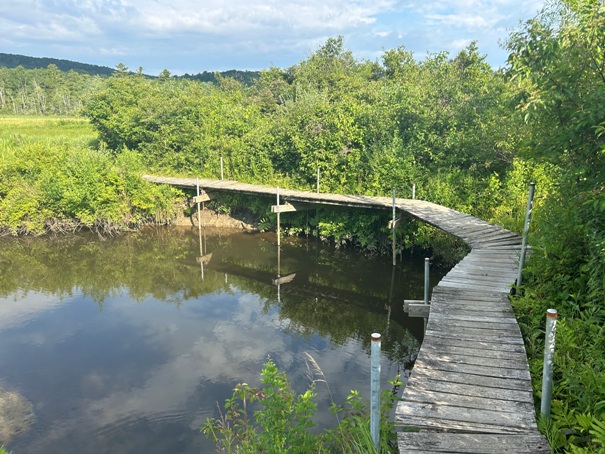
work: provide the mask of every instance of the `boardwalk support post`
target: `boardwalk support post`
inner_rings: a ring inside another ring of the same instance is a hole
[[[380,383],[381,365],[380,361],[381,347],[381,335],[378,333],[371,333],[371,386],[370,431],[371,437],[375,447],[378,449],[379,444],[380,408]]]
[[[225,179],[224,178],[224,173],[223,158],[221,155],[220,160],[220,168],[221,180]]]
[[[516,283],[518,287],[522,285],[522,272],[524,264],[526,252],[527,244],[527,238],[529,230],[531,217],[533,200],[535,189],[535,183],[531,181],[530,185],[527,205],[526,210],[526,215],[525,219],[523,235],[518,268],[518,275]]]
[[[424,304],[429,304],[429,295],[430,279],[429,281],[430,273],[430,260],[429,258],[425,258],[424,275]]]
[[[396,191],[394,187],[392,190],[392,263],[394,267],[396,264]]]
[[[416,184],[413,184],[412,187],[412,199],[415,199],[416,197]]]
[[[199,183],[199,179],[200,178],[196,177],[196,187],[198,199],[197,206],[198,226],[198,230],[202,231],[201,230],[201,221],[200,204],[199,200],[200,192]]]
[[[280,211],[278,208],[277,215],[277,243],[278,249],[280,246]],[[277,186],[276,191],[277,205],[279,208],[280,204],[279,187],[280,186]]]
[[[319,195],[320,189],[320,169],[318,166],[317,171],[317,178],[316,191]]]
[[[544,354],[543,376],[541,406],[541,414],[547,417],[550,417],[551,405],[551,401],[553,381],[554,358],[556,329],[556,325],[558,314],[556,309],[548,309],[546,315],[546,330]]]

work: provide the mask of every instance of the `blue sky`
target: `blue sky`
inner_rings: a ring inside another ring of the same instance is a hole
[[[507,54],[500,44],[519,23],[532,17],[544,6],[544,0],[213,0],[0,0],[0,52],[66,59],[112,67],[122,62],[132,69],[143,67],[145,73],[157,75],[164,67],[175,74],[234,69],[257,70],[274,66],[285,68],[304,60],[330,37],[343,36],[346,48],[351,50],[358,59],[378,60],[383,50],[404,46],[422,60],[428,53],[446,51],[453,55],[476,39],[480,51],[494,68],[504,66]]]

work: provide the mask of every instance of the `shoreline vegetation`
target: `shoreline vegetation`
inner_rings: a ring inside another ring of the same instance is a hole
[[[466,212],[521,234],[529,181],[537,182],[530,238],[533,252],[512,302],[525,340],[536,401],[540,402],[545,310],[552,307],[559,311],[552,414],[538,422],[555,452],[598,453],[605,449],[605,100],[605,38],[605,6],[602,2],[554,0],[538,15],[507,36],[506,47],[510,54],[506,69],[490,69],[474,43],[453,57],[446,53],[433,54],[418,62],[404,47],[384,51],[379,61],[356,60],[340,38],[332,38],[305,60],[287,69],[265,69],[251,86],[219,75],[215,84],[175,78],[165,71],[153,81],[120,65],[110,78],[76,76],[53,69],[33,70],[0,68],[0,115],[15,111],[61,116],[0,116],[0,235],[28,235],[89,229],[109,235],[150,223],[172,223],[181,209],[189,217],[194,207],[180,205],[193,195],[141,181],[142,173],[219,178],[222,157],[226,179],[314,191],[319,167],[322,192],[387,195],[396,187],[398,197],[409,197],[414,183],[417,197]],[[311,233],[343,247],[357,247],[374,254],[389,250],[388,213],[327,210],[316,217],[294,212],[285,227],[291,235]],[[397,233],[402,248],[426,248],[454,262],[465,249],[449,236],[418,222],[407,222]],[[231,214],[240,207],[261,232],[276,224],[266,202],[231,195],[208,203],[214,213]]]

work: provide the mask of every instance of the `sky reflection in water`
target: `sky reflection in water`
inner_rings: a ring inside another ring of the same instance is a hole
[[[369,383],[369,337],[374,330],[384,334],[383,380],[391,379],[417,346],[423,321],[407,319],[400,311],[402,298],[420,298],[422,259],[399,266],[392,276],[388,258],[369,259],[352,252],[335,251],[309,240],[293,241],[282,246],[281,275],[296,272],[296,279],[280,287],[280,302],[270,277],[276,277],[276,248],[270,235],[207,236],[207,252],[214,254],[201,276],[197,231],[164,229],[144,232],[101,241],[92,235],[69,240],[34,239],[2,240],[0,251],[0,336],[0,387],[23,394],[33,404],[37,419],[32,428],[7,446],[15,452],[112,453],[213,452],[213,446],[198,430],[206,418],[215,415],[217,399],[221,404],[238,382],[258,383],[260,370],[269,355],[287,373],[295,389],[302,392],[308,384],[303,352],[309,352],[321,366],[336,401],[343,402],[350,389],[359,389],[366,396]],[[325,410],[330,403],[325,387],[319,383],[317,401]],[[327,410],[317,417],[320,423],[333,424]],[[389,321],[388,301],[392,301]],[[395,279],[391,296],[391,277]]]

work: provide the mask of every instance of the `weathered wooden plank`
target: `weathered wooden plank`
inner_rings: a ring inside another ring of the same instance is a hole
[[[486,334],[500,332],[504,332],[508,335],[517,335],[519,328],[517,322],[503,321],[499,323],[488,322],[476,320],[461,320],[441,315],[431,318],[431,329],[441,329],[445,331],[450,331],[454,332],[469,329],[476,330],[476,332],[485,332]]]
[[[452,339],[467,340],[481,342],[499,342],[505,344],[510,344],[523,345],[523,340],[519,338],[495,334],[489,335],[482,333],[474,333],[469,330],[465,330],[457,333],[449,333],[449,337]],[[448,334],[440,330],[432,330],[430,324],[430,316],[425,335],[430,334],[434,336],[448,336]]]
[[[403,394],[404,399],[408,391],[413,388],[420,393],[425,391],[430,392],[438,392],[451,394],[455,396],[464,396],[520,402],[533,405],[533,394],[529,388],[519,390],[488,387],[473,384],[449,382],[438,380],[434,380],[429,377],[423,375],[420,371],[415,377],[409,379]]]
[[[403,303],[404,309],[404,311],[407,312],[410,304],[424,304],[424,301],[422,300],[404,300],[404,305]]]
[[[445,287],[445,286],[472,290],[473,289],[477,290],[488,289],[493,289],[497,290],[499,289],[503,291],[510,289],[511,285],[509,284],[504,284],[494,285],[486,284],[469,280],[467,281],[458,281],[453,279],[449,279],[446,277],[440,282],[440,286]]]
[[[492,282],[498,284],[508,284],[510,288],[511,282],[514,282],[515,277],[514,273],[508,271],[499,273],[471,272],[464,272],[463,270],[453,269],[447,276],[448,279],[455,280],[469,280],[472,282]]]
[[[205,202],[211,200],[207,193],[202,193],[198,196],[194,196],[192,200],[194,204],[195,203],[200,203]]]
[[[213,254],[214,253],[210,253],[203,256],[199,257],[196,258],[196,262],[205,264],[209,263],[212,258]]]
[[[440,351],[433,347],[425,346],[421,351],[425,356],[420,358],[428,357],[433,361],[439,361],[450,364],[462,364],[472,366],[482,366],[488,368],[496,367],[506,369],[515,369],[527,372],[527,366],[526,359],[520,356],[515,359],[505,359],[499,358],[496,362],[494,357],[487,355],[487,351],[484,350],[485,355],[478,355],[478,352],[468,351],[468,350],[463,353],[459,353]]]
[[[408,316],[411,317],[422,317],[420,318],[428,317],[430,313],[430,307],[432,307],[428,304],[410,304],[408,307]]]
[[[413,452],[419,454],[425,453],[485,454],[550,454],[551,450],[549,445],[545,438],[540,433],[530,434],[509,434],[505,435],[487,434],[466,434],[423,432],[400,432],[398,436],[398,446],[401,453]]]
[[[430,403],[434,403],[438,405],[445,405],[455,407],[461,407],[473,409],[493,410],[511,413],[521,413],[532,414],[535,410],[533,402],[510,400],[498,398],[487,398],[483,396],[469,396],[461,394],[455,394],[448,392],[435,391],[412,386],[405,389],[405,402]]]
[[[438,343],[434,342],[429,342],[422,345],[422,350],[432,354],[438,354],[464,356],[468,358],[487,358],[493,362],[502,360],[511,361],[515,361],[523,364],[523,368],[527,366],[526,358],[526,354],[524,350],[514,351],[506,350],[499,348],[499,344],[492,344],[490,349],[478,346],[473,343],[469,345],[451,345],[450,343],[442,342]]]
[[[394,220],[390,220],[388,223],[388,229],[390,229],[397,228],[400,224],[402,221],[402,217],[399,217]]]
[[[529,415],[516,413],[503,412],[496,410],[476,409],[426,403],[406,402],[399,403],[396,412],[396,424],[400,425],[427,429],[438,428],[442,430],[463,431],[469,433],[526,433],[536,429],[535,419]]]
[[[511,344],[503,344],[500,342],[472,339],[458,339],[439,331],[429,332],[425,334],[423,344],[432,344],[436,346],[439,346],[444,344],[467,348],[475,348],[478,350],[498,350],[510,352],[525,353],[525,348],[524,344],[517,343]]]
[[[300,211],[311,210],[317,208],[312,205],[299,202],[289,203],[291,202],[287,202],[279,205],[271,205],[271,213],[284,213]]]
[[[432,318],[434,320],[440,320],[454,322],[454,321],[479,322],[489,324],[508,324],[518,326],[516,318],[510,312],[504,316],[496,317],[483,314],[468,313],[463,315],[457,314],[450,314],[446,312],[436,312]]]
[[[426,353],[421,349],[416,360],[414,367],[420,369],[424,368],[436,371],[453,372],[483,377],[497,378],[505,380],[509,379],[530,381],[530,375],[528,368],[520,369],[513,369],[496,366],[468,364],[449,361],[442,361],[438,355],[433,355],[428,352]]]
[[[423,363],[416,363],[410,377],[418,380],[421,375],[432,380],[439,380],[445,382],[467,384],[475,385],[490,388],[496,388],[522,390],[531,390],[531,385],[529,379],[522,379],[506,377],[498,377],[468,373],[464,372],[462,367],[461,371],[436,369],[429,366],[425,367]]]
[[[274,279],[272,279],[272,284],[275,285],[288,283],[293,281],[296,275],[296,273],[292,273],[292,274]]]

